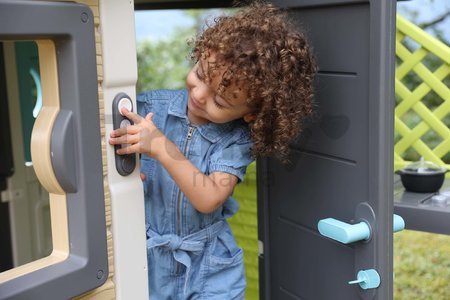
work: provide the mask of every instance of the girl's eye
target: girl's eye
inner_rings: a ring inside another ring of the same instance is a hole
[[[202,73],[199,67],[197,67],[195,73],[198,79],[202,80],[204,79],[203,72]]]
[[[215,100],[213,101],[215,105],[218,109],[223,109],[226,108]]]

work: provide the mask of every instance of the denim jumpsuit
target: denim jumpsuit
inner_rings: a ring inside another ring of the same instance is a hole
[[[151,299],[225,299],[244,299],[245,281],[242,250],[237,246],[226,219],[234,214],[238,209],[238,203],[230,196],[223,205],[212,213],[206,214],[198,212],[180,190],[172,178],[159,162],[142,154],[141,161],[141,171],[147,176],[144,182],[149,286]],[[187,108],[188,94],[186,90],[160,90],[143,93],[137,97],[138,113],[142,116],[153,111],[153,122],[184,154],[200,171],[207,175],[214,172],[224,172],[232,174],[242,181],[247,166],[252,160],[250,154],[251,140],[248,128],[242,119],[223,124],[210,123],[202,125],[192,125],[187,118]],[[193,184],[202,185],[201,177],[194,174],[185,174],[192,177]]]

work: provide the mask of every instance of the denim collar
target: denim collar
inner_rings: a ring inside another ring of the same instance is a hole
[[[197,128],[201,135],[208,140],[213,143],[217,142],[223,135],[225,133],[230,132],[233,127],[237,125],[240,120],[235,120],[227,123],[219,124],[210,122],[206,124],[198,125],[192,125]],[[187,124],[191,125],[187,115],[187,111],[188,93],[186,89],[184,89],[169,101],[168,114],[178,117],[185,120]]]

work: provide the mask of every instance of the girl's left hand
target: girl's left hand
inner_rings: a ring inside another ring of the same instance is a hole
[[[111,132],[109,142],[112,145],[127,145],[117,150],[117,153],[121,155],[133,153],[141,153],[149,156],[155,158],[163,151],[166,140],[165,135],[156,127],[152,121],[153,113],[148,113],[146,117],[144,118],[139,115],[129,111],[125,108],[122,108],[122,113],[135,124],[125,127],[119,128]]]

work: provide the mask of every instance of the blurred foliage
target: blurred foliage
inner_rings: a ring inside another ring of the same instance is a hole
[[[394,300],[446,300],[450,299],[450,236],[405,230],[401,232],[394,234]]]
[[[206,26],[213,21],[215,15],[220,14],[231,14],[234,9],[215,9],[209,10],[201,9],[183,10],[184,14],[193,20],[193,25],[185,27],[176,27],[172,34],[163,39],[155,41],[148,39],[137,42],[137,49],[138,74],[137,91],[138,93],[149,90],[162,89],[179,89],[185,87],[185,80],[188,73],[193,64],[190,58],[191,49],[191,45],[197,33],[201,31]]]
[[[448,28],[445,28],[445,23],[450,17],[450,2],[447,0],[417,0],[413,1],[402,1],[397,3],[397,8],[400,14],[404,15],[415,24],[424,29],[429,33],[448,45],[450,45],[450,41]],[[427,9],[422,10],[426,5]]]
[[[193,28],[183,28],[175,31],[173,35],[165,39],[160,40],[156,42],[147,39],[142,41],[137,44],[138,75],[137,92],[166,88],[169,89],[179,89],[185,87],[185,79],[191,65],[189,57],[190,51],[186,37],[194,35],[195,31]]]

